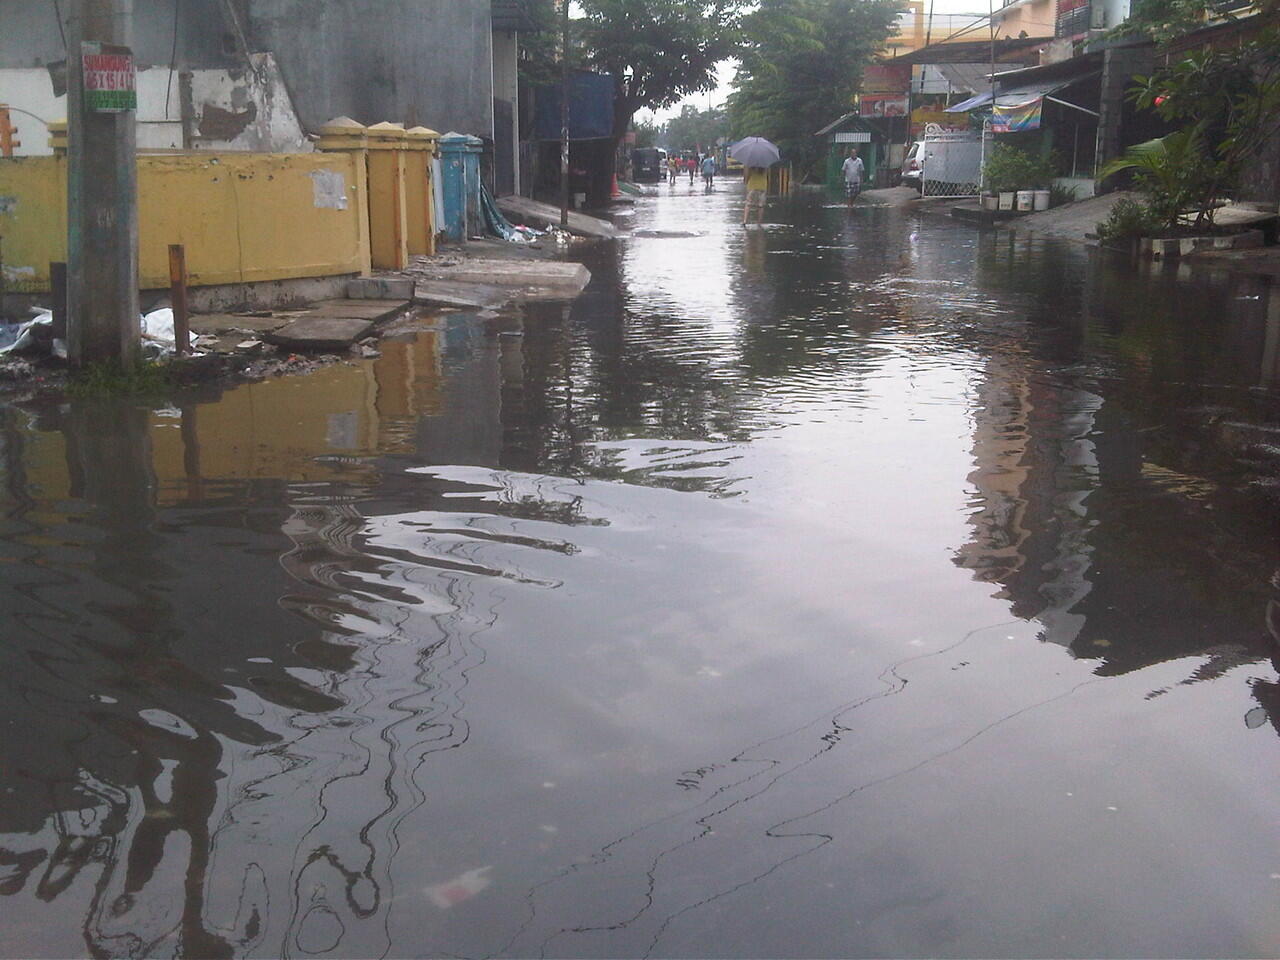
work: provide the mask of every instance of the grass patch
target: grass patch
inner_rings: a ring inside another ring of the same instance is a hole
[[[68,382],[67,391],[70,396],[79,398],[102,397],[142,397],[153,398],[162,397],[173,389],[174,383],[173,371],[170,364],[139,361],[131,370],[114,363],[91,364],[72,374]]]

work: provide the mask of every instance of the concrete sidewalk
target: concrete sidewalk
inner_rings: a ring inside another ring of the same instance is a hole
[[[1119,191],[1066,204],[1046,211],[1024,215],[1000,224],[1000,228],[1022,233],[1073,240],[1082,243],[1088,241],[1088,236],[1096,233],[1097,225],[1108,217],[1113,206],[1122,199],[1138,199],[1138,194],[1131,191]]]

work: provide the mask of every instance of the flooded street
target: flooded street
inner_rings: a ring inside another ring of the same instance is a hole
[[[6,624],[0,652],[0,956],[121,957],[1273,957],[1280,954],[1280,580],[1280,294],[1255,280],[1144,271],[1073,245],[989,234],[908,208],[828,205],[814,196],[770,205],[764,228],[743,230],[741,183],[726,181],[711,195],[664,187],[617,220],[633,236],[583,255],[595,279],[577,303],[529,305],[521,315],[423,314],[381,343],[381,355],[149,410],[100,401],[0,410],[0,587]]]

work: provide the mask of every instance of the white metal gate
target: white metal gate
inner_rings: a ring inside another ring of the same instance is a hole
[[[952,198],[979,196],[985,152],[985,134],[931,131],[927,129],[922,150],[922,194],[927,197]]]

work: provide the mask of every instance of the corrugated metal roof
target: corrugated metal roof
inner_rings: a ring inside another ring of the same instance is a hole
[[[884,62],[890,63],[923,64],[977,62],[990,59],[992,45],[989,39],[969,41],[938,42]],[[998,38],[995,43],[996,62],[1001,62],[1003,58],[1011,58],[1023,53],[1028,53],[1052,41],[1052,37],[1035,38]]]

